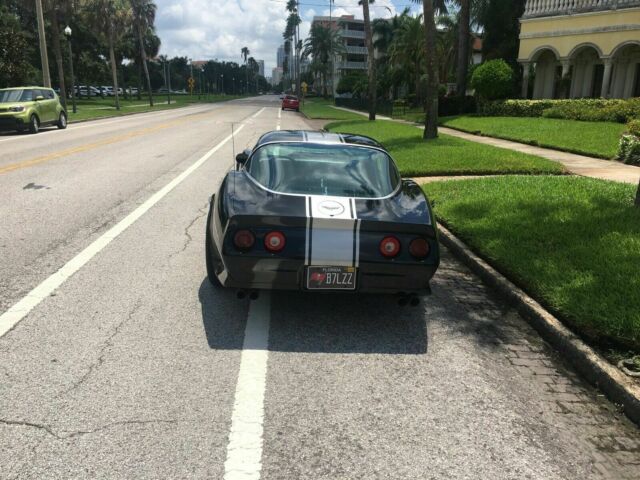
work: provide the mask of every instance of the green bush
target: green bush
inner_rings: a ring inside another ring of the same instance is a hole
[[[636,120],[631,120],[627,125],[628,132],[632,135],[633,135],[640,138],[640,119],[634,119]]]
[[[502,100],[504,101],[482,102],[478,103],[478,114],[482,116],[495,116],[518,117],[541,117],[544,110],[552,107],[554,101],[550,100]]]
[[[640,97],[631,99],[577,99],[555,100],[508,100],[479,103],[478,113],[483,116],[543,117],[586,121],[603,121],[625,123],[632,119],[640,117]]]
[[[627,135],[623,135],[620,140],[617,158],[624,163],[635,165],[640,165],[640,138],[634,135],[629,134]]]
[[[475,90],[478,97],[484,100],[494,100],[508,98],[513,92],[513,72],[510,66],[503,60],[499,59],[486,62],[475,69],[471,81],[471,85]]]

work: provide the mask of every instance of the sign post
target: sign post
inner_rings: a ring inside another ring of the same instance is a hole
[[[301,84],[302,95],[303,99],[303,107],[304,105],[304,101],[307,93],[308,85],[307,83],[303,81]]]
[[[188,82],[188,84],[190,91],[191,96],[193,96],[193,91],[195,83],[195,81],[193,77],[189,77]]]

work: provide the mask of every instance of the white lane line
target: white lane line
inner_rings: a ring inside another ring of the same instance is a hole
[[[224,145],[233,138],[229,135],[195,162],[109,230],[97,239],[58,270],[33,289],[25,296],[0,316],[0,338],[26,316],[29,312],[54,291],[102,250],[114,239],[141,217],[178,185],[182,182]],[[244,123],[235,130],[236,135],[245,125]],[[254,118],[265,109],[263,108],[251,117]]]
[[[268,343],[270,320],[270,293],[262,291],[258,299],[251,303],[247,320],[233,410],[225,464],[224,480],[259,480],[261,475],[261,464],[263,440],[264,404],[268,355]]]
[[[282,110],[281,108],[278,108],[278,119],[280,119],[281,118]]]
[[[281,110],[282,109],[278,108],[278,114],[277,118],[278,118],[276,129],[277,131],[281,130]]]

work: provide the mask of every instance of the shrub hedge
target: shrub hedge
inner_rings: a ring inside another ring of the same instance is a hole
[[[628,131],[630,134],[640,138],[640,119],[635,119],[637,120],[631,120],[627,125]]]
[[[624,123],[636,118],[640,118],[640,97],[630,99],[578,99],[556,100],[508,100],[478,103],[478,114],[484,116],[543,117],[588,121],[604,121]]]
[[[503,99],[509,97],[513,92],[513,70],[502,58],[485,62],[475,69],[471,77],[471,85],[475,90],[479,98],[490,100]]]

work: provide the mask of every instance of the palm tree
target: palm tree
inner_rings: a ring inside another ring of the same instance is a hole
[[[140,59],[142,64],[146,81],[149,99],[149,105],[153,107],[153,98],[150,77],[147,62],[147,58],[144,39],[147,32],[153,29],[157,8],[153,0],[130,0],[132,10],[134,26],[137,37],[140,55]]]
[[[85,7],[87,22],[108,45],[112,76],[113,85],[115,94],[115,106],[118,111],[120,108],[119,100],[117,67],[115,55],[115,46],[124,34],[129,26],[131,18],[131,10],[130,5],[123,0],[87,0]]]
[[[296,95],[300,96],[300,84],[299,79],[300,73],[299,69],[300,63],[299,59],[300,55],[299,42],[299,27],[301,20],[298,10],[298,0],[288,0],[286,9],[289,13],[283,37],[293,42],[294,48],[294,60],[293,65],[294,73],[294,77],[296,84]]]
[[[250,49],[249,51],[248,47],[244,46],[241,50],[241,57],[243,58],[245,66],[245,83],[248,87],[248,71],[246,67],[247,65],[248,58],[250,54]]]
[[[389,49],[389,56],[392,63],[400,75],[405,78],[413,78],[417,104],[421,104],[422,95],[421,88],[423,67],[425,59],[424,36],[424,27],[422,21],[422,15],[415,17],[407,16],[400,22]]]
[[[43,2],[43,7],[49,18],[54,56],[56,61],[56,68],[58,75],[58,80],[60,91],[60,100],[66,110],[66,90],[64,74],[64,66],[62,50],[60,38],[60,24],[59,20],[62,15],[62,20],[69,17],[72,6],[70,0],[65,0],[59,1],[50,0]]]
[[[344,51],[344,46],[340,40],[339,34],[334,30],[319,23],[314,23],[311,28],[309,36],[304,43],[304,49],[302,55],[305,57],[313,56],[312,66],[312,70],[320,74],[323,91],[323,95],[327,97],[327,78],[328,74],[331,70],[331,59],[336,55]]]
[[[438,63],[436,48],[436,34],[435,15],[436,11],[446,12],[445,0],[412,0],[416,3],[422,2],[425,27],[426,70],[427,78],[428,76],[426,94],[424,139],[430,139],[437,138],[438,134],[438,91],[439,83],[437,67]]]
[[[369,120],[372,121],[376,119],[376,100],[377,95],[375,62],[373,40],[369,8],[369,4],[374,2],[374,0],[360,0],[363,10],[365,38],[368,54],[368,93],[369,115]]]

